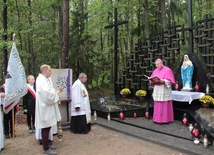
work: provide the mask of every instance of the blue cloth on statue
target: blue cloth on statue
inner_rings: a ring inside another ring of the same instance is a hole
[[[188,66],[182,66],[181,69],[181,75],[182,79],[183,89],[192,89],[192,79],[194,68],[194,66],[192,65]]]

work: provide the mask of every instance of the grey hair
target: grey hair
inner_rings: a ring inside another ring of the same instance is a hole
[[[156,58],[155,64],[157,62],[161,62],[163,65],[163,61],[159,58],[157,60]]]
[[[80,79],[85,76],[88,76],[84,73],[80,73],[79,75],[79,79]]]

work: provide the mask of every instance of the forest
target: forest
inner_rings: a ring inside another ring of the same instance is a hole
[[[107,28],[108,25],[112,25],[115,19],[114,10],[116,7],[118,12],[117,17],[117,22],[127,21],[127,23],[118,26],[118,45],[117,49],[118,55],[118,67],[120,71],[126,62],[126,58],[134,51],[135,45],[139,39],[144,40],[158,33],[162,29],[166,29],[175,23],[188,25],[188,2],[192,7],[192,12],[193,22],[201,19],[207,14],[212,16],[214,12],[213,8],[214,1],[210,0],[2,0],[0,3],[2,7],[1,41],[0,43],[1,55],[1,82],[7,70],[8,59],[13,41],[12,34],[16,34],[15,42],[27,75],[31,74],[37,77],[39,71],[39,67],[43,64],[48,64],[53,68],[71,68],[73,71],[73,78],[76,79],[80,72],[85,72],[88,76],[88,88],[93,89],[112,88],[113,83],[114,45],[114,28]],[[183,49],[189,49],[187,43]]]

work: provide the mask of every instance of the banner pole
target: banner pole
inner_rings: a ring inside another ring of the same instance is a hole
[[[15,126],[15,120],[14,122],[15,118],[14,113],[14,108],[12,108],[12,138],[15,138],[15,128],[14,130]]]

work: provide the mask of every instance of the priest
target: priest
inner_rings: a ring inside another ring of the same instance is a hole
[[[90,106],[89,95],[87,90],[84,84],[85,83],[87,82],[87,76],[85,73],[81,73],[80,72],[79,77],[74,83],[72,87],[72,94],[71,113],[71,119],[70,128],[71,132],[76,133],[83,134],[87,134],[91,129],[91,111]]]

